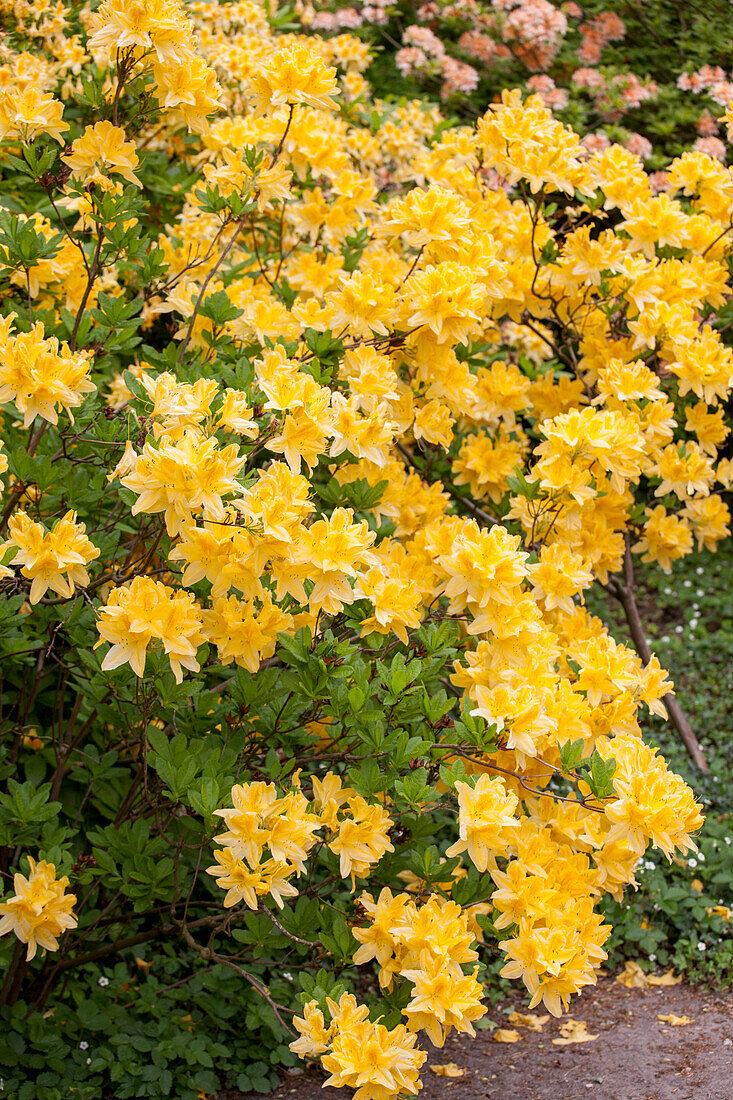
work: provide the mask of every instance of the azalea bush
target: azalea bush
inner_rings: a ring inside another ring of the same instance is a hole
[[[0,398],[3,402],[1,856],[2,1013],[13,1037],[5,1063],[17,1095],[140,1096],[194,1096],[222,1085],[268,1088],[276,1065],[318,1059],[335,1087],[355,1087],[360,1100],[416,1093],[427,1040],[440,1047],[452,1030],[470,1036],[485,1013],[482,979],[490,962],[556,1016],[598,975],[611,929],[598,906],[623,898],[650,846],[666,858],[693,851],[703,815],[690,787],[641,736],[650,714],[667,719],[701,770],[708,765],[666,673],[650,649],[635,593],[635,561],[671,569],[697,546],[713,550],[729,533],[726,401],[733,381],[733,354],[725,342],[732,196],[730,172],[704,152],[687,152],[669,167],[670,193],[656,197],[639,158],[617,145],[593,154],[538,99],[507,91],[472,127],[449,127],[437,109],[415,101],[392,107],[372,96],[363,76],[370,56],[358,38],[298,36],[271,6],[105,0],[99,7],[11,8],[14,21],[1,72]],[[617,640],[583,602],[592,584],[603,584],[623,614],[633,645]],[[253,1038],[231,1046],[245,1015]],[[130,1031],[131,1015],[156,1024]]]

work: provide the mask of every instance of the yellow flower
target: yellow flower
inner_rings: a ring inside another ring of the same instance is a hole
[[[20,942],[28,945],[26,959],[33,959],[39,946],[52,952],[58,949],[58,936],[66,930],[76,928],[77,922],[72,911],[77,899],[75,895],[66,893],[69,882],[67,875],[57,879],[55,865],[44,861],[37,862],[28,855],[30,872],[27,877],[19,873],[14,876],[15,895],[6,902],[0,904],[0,937],[12,930]]]
[[[437,266],[429,265],[424,270],[415,272],[404,290],[406,324],[411,327],[426,325],[435,336],[439,343],[450,343],[463,342],[472,330],[482,321],[487,302],[487,289],[471,268],[452,261],[447,261]]]
[[[340,858],[340,873],[343,878],[365,877],[372,865],[379,861],[385,852],[395,850],[387,835],[394,823],[387,813],[377,804],[368,804],[361,796],[353,795],[341,809],[342,816],[338,823],[338,834],[327,845]]]
[[[72,143],[71,154],[61,157],[70,169],[73,177],[83,179],[95,171],[109,174],[116,173],[138,186],[143,186],[133,170],[139,165],[134,143],[126,140],[125,131],[105,119],[92,126],[87,126],[83,135]]]
[[[96,387],[89,379],[90,358],[86,353],[72,354],[67,344],[60,344],[55,337],[44,338],[44,325],[40,322],[34,323],[29,332],[11,336],[9,330],[16,315],[12,313],[0,322],[0,404],[12,400],[23,415],[26,429],[38,415],[55,426],[58,422],[58,406],[69,410],[81,405],[86,394],[96,391]]]
[[[25,512],[18,512],[11,517],[8,524],[9,539],[4,548],[15,547],[18,551],[10,561],[10,565],[20,565],[23,576],[31,580],[30,602],[35,605],[45,594],[49,588],[63,598],[69,598],[74,594],[76,585],[85,586],[89,584],[89,575],[85,566],[98,557],[101,551],[87,538],[85,524],[76,522],[76,512],[70,511],[52,527],[51,532],[45,532],[40,524],[31,520]]]
[[[144,675],[147,648],[152,643],[161,642],[177,682],[182,683],[182,667],[195,672],[200,667],[196,659],[196,649],[205,640],[202,631],[202,611],[192,595],[186,592],[177,592],[164,584],[145,577],[137,577],[127,586],[115,588],[110,594],[106,605],[101,609],[98,622],[100,638],[95,647],[109,641],[111,646],[102,663],[102,670],[111,670],[127,662],[139,678]]]
[[[504,782],[500,777],[491,778],[485,774],[480,776],[474,788],[461,781],[456,782],[459,804],[459,817],[460,839],[445,851],[447,856],[454,856],[466,851],[479,871],[486,871],[497,855],[503,855],[512,841],[512,833],[520,825],[514,814],[518,804],[518,798],[506,790]]]
[[[338,1088],[345,1087],[354,1088],[353,1100],[390,1100],[405,1092],[415,1096],[419,1088],[418,1073],[428,1055],[416,1048],[416,1038],[401,1023],[389,1031],[383,1024],[364,1021],[338,1032],[331,1041],[329,1053],[322,1055],[323,1070],[331,1074],[323,1084]]]
[[[652,509],[645,509],[647,518],[643,530],[642,536],[633,546],[633,552],[642,554],[642,561],[656,562],[668,574],[671,570],[672,562],[690,553],[693,548],[693,537],[691,529],[684,519],[667,512],[663,505],[658,505]]]
[[[188,60],[192,53],[192,41],[190,25],[178,0],[104,0],[94,16],[92,33],[88,42],[90,52],[102,48],[125,50],[135,47],[139,57],[153,50],[159,62]]]
[[[24,88],[12,85],[0,89],[0,141],[19,137],[22,141],[30,143],[43,134],[48,134],[62,145],[64,141],[62,134],[69,129],[68,124],[63,121],[63,103],[41,89],[30,85]]]
[[[323,110],[335,109],[337,105],[332,96],[338,92],[338,87],[335,69],[325,65],[322,59],[310,45],[303,42],[292,41],[286,43],[257,65],[251,75],[252,91],[256,112],[260,114],[288,105],[305,104]]]
[[[126,469],[118,475],[121,484],[139,495],[132,509],[132,515],[164,513],[168,533],[173,537],[191,524],[194,514],[201,513],[204,519],[223,524],[226,520],[223,496],[242,492],[237,477],[245,461],[234,444],[219,449],[215,439],[203,437],[194,429],[186,429],[176,444],[164,436],[155,447],[152,442],[146,442],[140,455],[130,452],[125,462]]]
[[[318,1007],[317,1002],[313,1001],[304,1005],[303,1017],[293,1016],[293,1025],[302,1037],[290,1043],[290,1050],[302,1057],[315,1057],[327,1051],[332,1032],[332,1028],[326,1028],[323,1014]]]
[[[279,632],[293,633],[293,617],[274,604],[269,594],[265,594],[260,609],[251,601],[241,601],[233,596],[215,599],[212,608],[203,611],[203,628],[206,639],[217,647],[218,656],[223,664],[235,663],[253,673],[258,671],[261,661],[273,656],[277,643],[277,636]]]
[[[442,1048],[446,1037],[452,1028],[472,1036],[476,1034],[471,1021],[484,1016],[487,1010],[481,1003],[483,996],[483,988],[476,978],[477,971],[470,975],[465,976],[450,969],[440,960],[432,959],[419,969],[401,971],[402,976],[413,982],[414,986],[412,998],[404,1011],[411,1031],[424,1029],[435,1046]]]
[[[318,520],[303,532],[292,556],[292,563],[303,568],[304,574],[315,584],[307,601],[300,580],[293,585],[293,594],[303,603],[308,602],[311,608],[321,608],[329,614],[338,614],[344,605],[353,603],[355,597],[350,581],[360,570],[373,564],[375,559],[370,549],[375,540],[375,533],[369,530],[366,520],[353,524],[353,514],[350,509],[336,508],[328,518]]]

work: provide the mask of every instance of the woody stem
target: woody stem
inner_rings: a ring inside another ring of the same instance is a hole
[[[634,594],[635,582],[630,540],[627,533],[623,572],[623,582],[615,578],[606,587],[619,602],[623,608],[633,643],[642,660],[646,665],[651,660],[652,654],[643,626]],[[701,747],[677,699],[672,693],[668,693],[662,700],[670,719],[686,748],[691,759],[702,772],[707,774],[709,770]]]

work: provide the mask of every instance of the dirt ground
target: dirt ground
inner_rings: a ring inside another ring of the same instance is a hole
[[[565,1020],[550,1020],[539,1033],[519,1028],[521,1041],[503,1045],[493,1040],[494,1029],[481,1030],[475,1039],[452,1035],[442,1050],[431,1051],[428,1065],[437,1067],[452,1063],[465,1072],[459,1077],[439,1076],[426,1066],[419,1100],[594,1100],[733,1100],[733,993],[711,994],[683,985],[642,990],[625,988],[609,978],[573,1001],[572,1020],[585,1022],[588,1032],[599,1037],[591,1042],[561,1046],[552,1043]],[[314,1070],[289,1072],[272,1100],[326,1100],[346,1095],[345,1090],[321,1091],[323,1076]],[[493,1007],[487,1016],[500,1028],[513,1028],[506,1015],[513,1010],[527,1011],[518,999]],[[658,1014],[690,1018],[690,1023],[675,1027],[658,1020]],[[226,1092],[218,1100],[257,1100],[255,1094]]]

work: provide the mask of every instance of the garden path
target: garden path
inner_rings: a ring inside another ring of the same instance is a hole
[[[442,1050],[433,1050],[423,1074],[424,1086],[419,1100],[602,1100],[733,1100],[733,992],[710,993],[685,985],[629,990],[608,977],[573,1001],[571,1019],[585,1024],[589,1034],[598,1037],[584,1043],[555,1044],[567,1019],[549,1019],[538,1032],[514,1027],[507,1014],[525,1009],[520,997],[493,1007],[487,1017],[498,1026],[479,1031],[475,1040],[453,1034]],[[323,1076],[313,1070],[302,1072],[289,1072],[272,1100],[347,1100],[347,1090],[321,1090]],[[520,1041],[500,1043],[494,1039],[497,1029],[519,1031]],[[225,1091],[216,1100],[256,1100],[256,1095]],[[676,1025],[659,1020],[658,1016],[687,1017],[690,1022]],[[444,1075],[455,1071],[451,1064],[463,1073],[455,1076]]]

